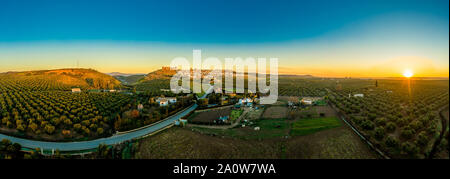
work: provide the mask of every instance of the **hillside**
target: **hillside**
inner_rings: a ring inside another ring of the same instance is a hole
[[[113,77],[115,78],[121,82],[126,85],[131,85],[135,84],[139,81],[145,77],[145,75],[127,75],[125,76],[119,75]]]
[[[137,75],[141,75],[143,76],[147,74],[143,73],[126,73],[116,72],[112,72],[110,73],[106,73],[106,74],[114,77],[117,76],[125,76],[125,77]]]
[[[172,76],[176,74],[177,72],[177,70],[171,70],[170,67],[162,67],[162,68],[152,72],[148,73],[145,77],[139,81],[142,82],[153,80],[170,80]],[[203,77],[211,72],[210,70],[202,70],[201,74],[202,76]],[[193,72],[191,70],[191,76]]]
[[[99,72],[92,69],[57,69],[53,70],[26,71],[22,72],[9,72],[0,74],[0,79],[7,81],[13,81],[18,84],[23,84],[26,86],[30,86],[24,84],[39,84],[39,86],[48,89],[56,88],[59,89],[65,89],[75,87],[79,87],[85,89],[111,89],[115,88],[120,87],[121,83],[116,79],[108,75]]]
[[[155,92],[163,90],[166,90],[170,88],[170,83],[171,77],[177,73],[177,70],[171,70],[170,67],[162,67],[162,68],[155,71],[151,72],[145,76],[146,77],[140,79],[137,83],[133,84],[135,85],[137,90],[140,91],[151,91]],[[202,77],[209,73],[211,71],[207,70],[202,70]]]
[[[168,67],[162,67],[162,68],[152,72],[148,73],[145,77],[140,79],[135,83],[127,83],[130,84],[135,85],[136,89],[139,91],[158,91],[171,88],[170,87],[170,81],[171,77],[177,73],[177,70],[172,70]],[[203,70],[202,69],[201,74],[202,79],[212,71],[210,70]],[[309,75],[299,76],[294,75],[291,77],[295,77],[314,78],[314,77]],[[244,79],[246,85],[247,83],[248,77],[246,71]],[[223,69],[222,77],[222,81],[226,80],[225,79],[225,72]],[[115,77],[118,79],[123,82],[127,79],[123,78],[124,77],[119,78]],[[191,69],[190,74],[191,72],[191,77],[193,76],[193,72]],[[221,84],[225,85],[225,82]],[[233,77],[236,78],[236,76]]]
[[[176,70],[172,70],[168,67],[161,67],[163,68],[152,72],[151,72],[148,74],[142,79],[139,81],[145,81],[157,79],[169,79],[169,81],[171,77],[176,74],[177,71]]]

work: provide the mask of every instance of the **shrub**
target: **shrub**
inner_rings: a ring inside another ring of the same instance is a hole
[[[396,128],[396,127],[395,123],[391,122],[388,122],[386,125],[386,131],[389,132],[394,132]]]
[[[399,142],[398,141],[398,140],[390,136],[388,136],[385,141],[386,146],[391,147],[389,148],[394,148],[398,147]]]
[[[375,129],[375,133],[374,135],[375,139],[379,140],[380,141],[384,138],[385,134],[385,129],[382,127],[378,127],[376,128]]]

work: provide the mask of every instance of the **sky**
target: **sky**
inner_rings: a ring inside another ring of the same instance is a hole
[[[164,1],[142,0],[129,0],[125,1],[111,0],[43,0],[37,1],[15,0],[1,0],[0,5],[0,72],[80,67],[91,68],[104,72],[147,73],[168,64],[176,57],[185,57],[192,60],[192,49],[202,49],[202,57],[217,57],[221,59],[228,57],[261,57],[270,58],[275,57],[279,59],[279,72],[287,74],[309,74],[318,76],[357,77],[380,77],[401,76],[404,70],[410,69],[416,76],[433,77],[449,77],[449,0],[443,0],[308,0],[283,0],[277,1],[259,0],[168,0]]]

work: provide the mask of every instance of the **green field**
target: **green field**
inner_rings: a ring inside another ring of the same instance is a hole
[[[289,125],[286,120],[287,119],[263,119],[265,120],[260,120],[256,122],[255,126],[259,126],[260,127],[260,131],[256,131],[258,135],[259,138],[269,138],[285,136],[288,134],[289,129]]]
[[[232,123],[233,123],[240,117],[243,112],[243,110],[232,110],[231,113],[230,118]]]
[[[243,128],[237,127],[239,128],[234,128],[223,130],[225,129],[213,129],[197,127],[193,127],[194,130],[203,134],[207,134],[217,136],[225,136],[234,138],[245,139],[265,139],[282,137],[288,135],[290,127],[286,119],[264,119],[256,121],[253,125]],[[254,127],[260,127],[260,130],[254,130]]]
[[[342,125],[338,118],[334,117],[325,117],[323,118],[312,118],[304,119],[297,121],[292,124],[291,135],[294,136],[299,136],[306,135],[319,131],[332,128],[338,127]]]
[[[327,104],[325,100],[319,100],[315,102],[316,105],[321,106],[326,106]]]
[[[249,139],[265,139],[276,138],[285,136],[289,135],[294,136],[302,136],[311,134],[322,130],[334,128],[338,127],[342,125],[338,118],[334,117],[325,117],[323,118],[312,118],[302,119],[291,123],[285,119],[265,119],[257,120],[251,127],[241,128],[234,128],[226,130],[220,129],[212,129],[194,128],[198,131],[202,131],[202,133],[218,135],[219,136],[227,136],[236,138]],[[260,130],[256,131],[255,132],[254,127],[260,127]]]

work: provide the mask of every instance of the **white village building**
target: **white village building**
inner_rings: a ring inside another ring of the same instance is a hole
[[[80,93],[81,91],[81,89],[79,88],[72,88],[72,93]]]
[[[170,104],[176,103],[177,101],[176,97],[160,97],[156,99],[156,102],[160,104],[160,106],[166,106]]]

